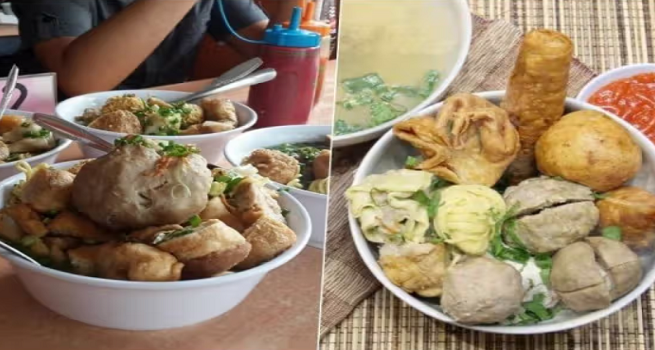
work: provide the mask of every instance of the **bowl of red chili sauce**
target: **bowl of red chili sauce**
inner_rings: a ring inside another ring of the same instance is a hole
[[[655,143],[655,64],[633,64],[610,70],[591,80],[578,94],[577,99],[596,105],[622,118],[634,126]]]

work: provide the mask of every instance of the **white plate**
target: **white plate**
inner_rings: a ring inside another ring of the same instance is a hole
[[[73,142],[67,139],[56,138],[58,145],[51,150],[23,160],[32,166],[35,166],[42,163],[51,164],[55,163],[60,153],[68,147]],[[17,161],[0,164],[0,180],[10,177],[19,173],[19,172],[15,167]],[[33,113],[31,112],[7,109],[4,115],[15,115],[24,117],[28,119],[32,119]]]
[[[30,294],[43,305],[61,315],[85,323],[101,327],[128,330],[156,330],[180,327],[202,322],[221,315],[240,304],[265,276],[269,272],[285,264],[297,256],[306,246],[310,237],[311,225],[308,213],[298,201],[290,195],[283,193],[278,200],[282,207],[290,211],[287,217],[289,227],[297,234],[297,241],[291,248],[272,260],[251,269],[218,277],[186,281],[164,282],[143,282],[123,281],[81,276],[31,264],[0,249],[0,254],[11,263],[20,280]],[[18,175],[0,182],[0,208],[4,206],[14,184],[23,179],[24,175]],[[78,163],[78,161],[54,164],[54,168],[67,169]]]
[[[253,126],[257,120],[257,114],[246,105],[233,101],[235,106],[239,124],[237,128],[225,132],[195,135],[161,136],[146,136],[155,140],[166,140],[184,144],[194,144],[200,149],[201,155],[207,159],[209,163],[217,163],[221,159],[224,145],[232,138]],[[101,92],[77,96],[66,100],[58,104],[56,108],[57,116],[71,122],[75,122],[75,118],[82,115],[86,108],[101,108],[109,98],[115,96],[121,96],[125,94],[133,94],[141,98],[156,97],[167,101],[181,98],[189,94],[185,92],[181,92],[157,90],[121,90],[117,91]],[[80,125],[87,131],[112,143],[118,138],[124,137],[126,134],[90,128]],[[85,158],[95,158],[99,157],[105,153],[86,146],[81,145]]]
[[[272,147],[285,143],[325,142],[327,135],[331,135],[332,126],[296,125],[291,125],[259,129],[247,132],[229,141],[225,148],[225,157],[231,164],[236,166],[241,164],[242,160],[248,156],[256,149]],[[325,236],[328,196],[305,190],[293,188],[288,188],[288,192],[302,203],[309,213],[312,221],[313,230],[311,236],[310,245],[323,250],[325,242]],[[287,188],[284,184],[272,183],[278,188]]]
[[[377,262],[378,250],[376,246],[366,241],[355,218],[349,213],[350,229],[357,249],[364,262],[377,279],[396,296],[414,308],[427,315],[440,321],[459,326],[484,332],[506,334],[537,334],[561,331],[580,326],[590,323],[612,314],[636,299],[650,287],[655,281],[655,262],[653,253],[641,257],[645,273],[639,285],[628,294],[614,301],[609,308],[592,312],[578,314],[571,311],[562,312],[552,320],[535,325],[517,326],[474,326],[458,324],[451,318],[442,312],[434,299],[418,298],[404,291],[392,283],[384,274]],[[409,145],[394,137],[391,130],[374,145],[364,159],[355,175],[353,184],[359,184],[367,175],[384,173],[389,170],[403,168],[407,155],[414,155],[418,153]],[[655,146],[639,132],[623,120],[589,104],[572,99],[568,97],[566,101],[567,112],[585,109],[601,111],[606,114],[626,128],[643,151],[644,157],[644,165],[639,174],[630,183],[651,190],[655,189]],[[493,91],[475,94],[498,104],[505,91]],[[432,115],[441,108],[442,102],[422,112],[421,115]]]
[[[435,103],[440,100],[445,92],[462,69],[470,48],[472,33],[472,22],[467,0],[447,0],[452,3],[456,19],[457,28],[452,28],[453,32],[458,32],[461,37],[461,44],[458,49],[457,58],[453,66],[449,71],[444,73],[438,87],[428,98],[400,117],[374,127],[350,134],[337,136],[333,136],[333,147],[337,148],[362,143],[377,138],[397,123],[414,115],[430,105]]]

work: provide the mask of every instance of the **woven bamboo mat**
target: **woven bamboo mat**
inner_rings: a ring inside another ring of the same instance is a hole
[[[349,234],[343,234],[347,227],[342,194],[350,184],[356,166],[372,144],[368,144],[335,153],[330,211],[330,215],[326,253],[321,350],[385,350],[397,349],[416,350],[429,349],[448,350],[486,349],[521,350],[525,349],[638,350],[655,350],[655,292],[652,288],[639,299],[615,315],[590,325],[567,332],[536,336],[501,336],[469,331],[441,323],[427,317],[405,304],[379,285],[364,266],[359,257],[351,255],[353,247]],[[541,27],[549,27],[565,32],[574,40],[578,59],[597,72],[630,63],[655,61],[653,50],[655,34],[650,24],[655,22],[655,0],[468,0],[473,12],[487,18],[503,19],[518,25],[523,30]],[[515,47],[519,30],[501,22],[486,22],[476,18],[476,33],[480,36],[480,27],[497,26],[495,34],[502,33],[496,40],[505,42],[508,47]],[[493,79],[488,82],[476,81],[474,72],[464,71],[454,84],[457,90],[472,91],[488,90],[486,86],[495,87]],[[572,95],[593,75],[593,71],[578,63],[574,67],[568,94]],[[513,62],[510,54],[501,59],[491,71],[482,69],[477,73],[491,75],[507,71]],[[348,277],[335,272],[344,269],[358,271]]]

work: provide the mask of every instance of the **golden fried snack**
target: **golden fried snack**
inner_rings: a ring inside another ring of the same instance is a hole
[[[45,236],[48,232],[48,230],[37,213],[34,211],[26,204],[21,203],[7,207],[4,210],[14,221],[25,233],[31,236],[40,237]]]
[[[180,263],[173,255],[142,243],[106,243],[101,245],[85,246],[68,250],[68,256],[74,271],[79,274],[97,276],[102,278],[137,281],[176,281],[180,279],[184,264]]]
[[[604,228],[612,226],[617,226],[621,229],[622,235],[622,240],[625,244],[634,249],[641,249],[650,247],[655,239],[655,195],[641,188],[628,186],[617,189],[605,194],[605,197],[596,203],[600,213],[600,227]]]
[[[410,119],[399,123],[394,128],[394,134],[400,139],[410,143],[419,150],[425,160],[416,166],[415,169],[428,171],[448,181],[458,184],[476,184],[492,186],[498,181],[509,164],[514,160],[519,149],[519,136],[505,111],[482,98],[471,94],[461,93],[449,97],[435,119],[431,116]]]
[[[281,184],[287,184],[297,179],[300,172],[300,164],[296,159],[278,150],[262,149],[256,149],[247,157],[242,161],[242,165],[250,164],[257,168],[259,174]]]
[[[252,247],[246,259],[240,262],[236,267],[241,270],[251,268],[257,266],[278,256],[288,249],[295,243],[297,238],[295,232],[283,223],[273,218],[266,216],[261,216],[258,220],[243,233],[243,235],[247,241]]]
[[[535,156],[537,167],[542,174],[554,177],[558,176],[570,181],[585,185],[596,191],[603,192],[618,188],[636,175],[642,165],[642,151],[625,128],[601,112],[590,110],[582,110],[567,114],[545,132],[539,139],[535,147]]]
[[[500,106],[508,111],[513,122],[517,125],[521,143],[521,149],[516,159],[507,170],[511,184],[516,184],[523,180],[536,175],[537,171],[534,162],[534,145],[540,136],[563,115],[566,95],[566,90],[573,53],[573,45],[570,39],[565,35],[556,31],[540,29],[532,31],[525,35],[514,69],[509,81],[505,98]]]
[[[245,227],[239,218],[231,213],[236,209],[231,208],[224,196],[219,196],[210,199],[206,208],[202,212],[198,214],[203,221],[214,219],[220,220],[232,228],[240,232],[244,231]]]
[[[97,242],[107,242],[115,239],[112,234],[101,228],[95,223],[86,217],[68,210],[64,210],[49,222],[47,226],[52,235],[77,238],[88,241]]]
[[[128,235],[128,240],[133,241],[140,242],[146,244],[152,244],[156,237],[160,233],[174,231],[183,229],[183,227],[179,225],[175,224],[170,224],[172,225],[154,226],[148,227],[144,229],[133,231]]]

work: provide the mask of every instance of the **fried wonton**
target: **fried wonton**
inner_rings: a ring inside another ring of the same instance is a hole
[[[428,116],[410,119],[399,123],[394,127],[394,134],[402,140],[408,142],[420,151],[425,160],[414,168],[429,171],[441,178],[457,184],[476,184],[492,186],[498,181],[509,164],[515,159],[520,147],[518,133],[510,121],[507,112],[484,99],[470,94],[460,93],[449,97],[436,117]]]

